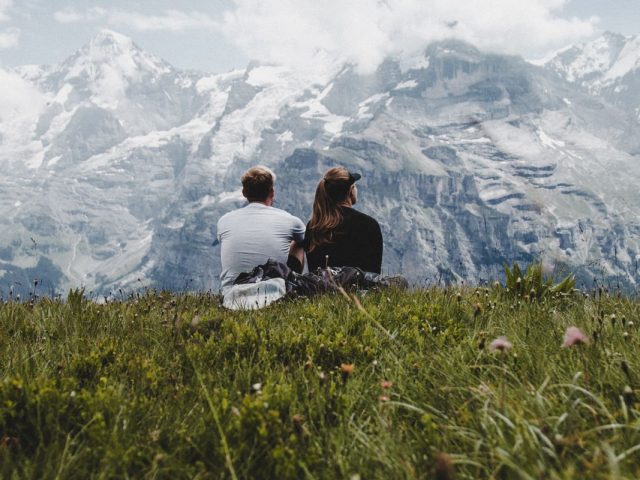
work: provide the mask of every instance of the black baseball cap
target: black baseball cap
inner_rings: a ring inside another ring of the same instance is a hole
[[[325,177],[325,184],[327,191],[332,198],[337,199],[341,199],[345,197],[348,193],[351,186],[357,181],[361,178],[361,174],[353,172],[348,171],[348,180],[334,180],[336,179],[327,180]]]

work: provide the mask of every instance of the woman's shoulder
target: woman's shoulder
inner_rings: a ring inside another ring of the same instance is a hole
[[[348,211],[349,220],[368,225],[374,225],[378,226],[379,224],[377,220],[371,216],[359,211],[352,208],[344,209]]]

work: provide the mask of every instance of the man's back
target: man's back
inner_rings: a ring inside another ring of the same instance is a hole
[[[228,213],[221,217],[217,226],[217,235],[221,245],[221,261],[222,265],[221,280],[223,292],[232,285],[234,280],[240,273],[251,270],[255,267],[265,263],[270,258],[283,263],[287,263],[291,241],[302,242],[304,236],[305,226],[301,220],[282,210],[257,202],[253,202],[246,206]]]

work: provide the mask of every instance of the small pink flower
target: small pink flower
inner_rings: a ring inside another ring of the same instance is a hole
[[[490,351],[496,351],[505,352],[512,348],[513,344],[509,342],[505,336],[500,336],[492,341],[489,346]]]
[[[384,389],[389,389],[392,387],[393,383],[392,381],[384,380],[383,379],[380,383],[381,387]]]
[[[590,338],[578,328],[574,326],[570,326],[572,327],[568,327],[565,333],[563,342],[562,347],[570,347],[575,345],[584,344],[590,344]]]

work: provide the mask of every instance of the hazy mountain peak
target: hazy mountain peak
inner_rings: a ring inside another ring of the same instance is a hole
[[[158,75],[169,72],[173,69],[169,64],[158,57],[139,48],[129,37],[107,29],[103,29],[85,45],[72,56],[60,65],[60,70],[63,71],[67,80],[74,77],[85,77],[93,80],[97,77],[107,75],[111,77],[138,78],[145,74]]]
[[[577,82],[590,88],[600,88],[636,69],[640,66],[640,37],[628,36],[610,32],[605,32],[600,36],[590,41],[579,44],[560,51],[557,55],[547,62],[546,66],[571,82]]]
[[[476,58],[482,55],[480,51],[474,46],[464,41],[456,39],[448,39],[432,43],[426,50],[427,55],[440,56],[459,56]]]
[[[101,29],[88,43],[89,48],[96,49],[109,48],[124,51],[136,48],[131,38],[117,32],[107,29]]]

